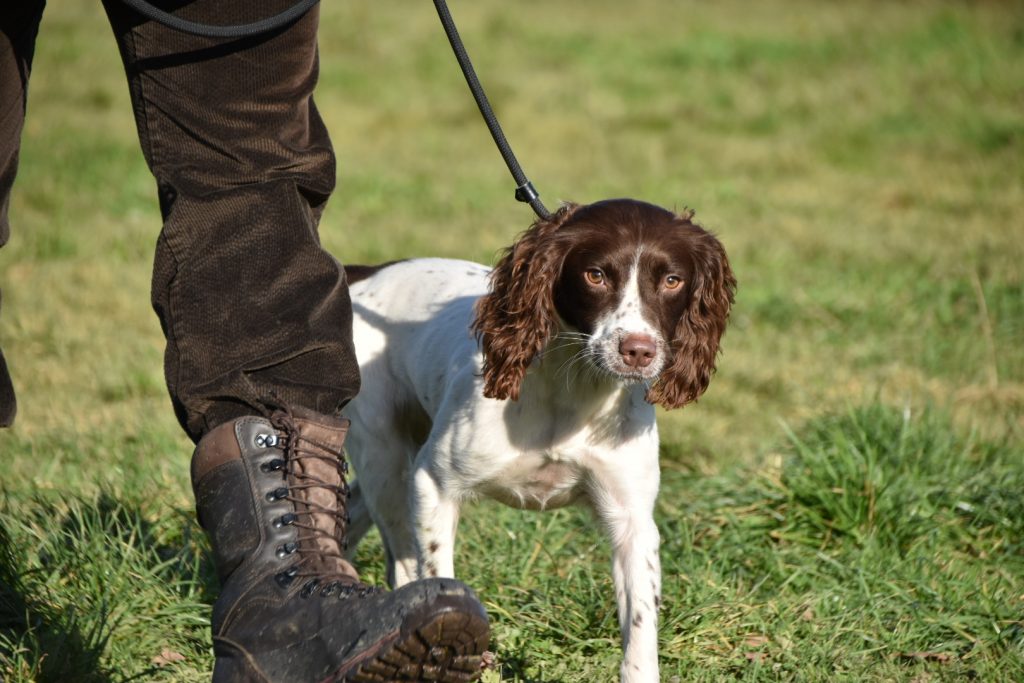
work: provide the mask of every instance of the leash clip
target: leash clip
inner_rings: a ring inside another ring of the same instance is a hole
[[[539,194],[536,190],[531,182],[528,180],[516,188],[514,197],[517,201],[525,203],[531,203],[539,198]]]

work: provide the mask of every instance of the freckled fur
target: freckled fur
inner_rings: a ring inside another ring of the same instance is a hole
[[[708,387],[736,284],[719,240],[692,222],[692,213],[678,214],[634,200],[611,200],[589,205],[566,204],[549,220],[539,220],[505,252],[493,270],[463,261],[418,259],[361,271],[352,288],[354,335],[364,388],[345,410],[353,423],[347,447],[358,474],[351,506],[360,516],[351,526],[361,535],[373,522],[379,526],[387,555],[389,579],[397,585],[428,576],[454,576],[454,540],[461,503],[483,494],[521,508],[546,509],[581,502],[593,508],[612,545],[612,571],[624,652],[620,676],[623,683],[657,682],[657,616],[661,587],[658,531],[652,515],[659,482],[657,427],[653,402],[671,409],[696,400]],[[651,364],[641,367],[627,363],[623,343],[631,335],[641,335],[655,343]],[[585,270],[597,267],[607,277],[599,288],[586,283]],[[685,283],[677,290],[663,287],[666,275],[677,274]],[[359,535],[349,537],[352,554]]]

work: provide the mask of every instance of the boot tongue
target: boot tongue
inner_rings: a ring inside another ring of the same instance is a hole
[[[288,450],[291,462],[289,484],[296,502],[296,512],[300,514],[303,524],[315,529],[300,529],[300,539],[309,568],[319,573],[349,578],[358,582],[358,575],[353,566],[342,557],[345,526],[348,487],[344,477],[342,448],[349,424],[347,420],[330,418],[296,408],[292,412],[290,421],[287,417],[279,419],[290,427]]]

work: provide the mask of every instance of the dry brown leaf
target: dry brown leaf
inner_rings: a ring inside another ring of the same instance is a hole
[[[769,638],[764,635],[749,635],[744,638],[743,644],[748,647],[760,647],[765,645],[769,642]]]
[[[168,648],[164,648],[159,655],[152,658],[151,663],[156,666],[161,667],[177,662],[185,661],[186,658],[181,654]]]
[[[930,661],[936,661],[944,664],[953,658],[948,653],[938,652],[930,652],[922,651],[920,652],[911,652],[899,653],[899,657],[911,659]]]

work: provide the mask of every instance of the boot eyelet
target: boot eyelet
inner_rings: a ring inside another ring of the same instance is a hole
[[[267,501],[272,502],[286,498],[288,494],[288,490],[287,487],[280,487],[266,494]]]
[[[286,461],[282,459],[273,459],[273,460],[260,464],[260,469],[265,473],[282,470],[286,466]]]
[[[273,521],[273,528],[280,528],[293,524],[298,518],[296,514],[292,513],[286,513]]]
[[[281,438],[274,434],[268,434],[260,433],[255,436],[255,445],[260,448],[271,447],[275,447],[281,442]]]
[[[329,597],[334,594],[335,590],[339,587],[337,582],[332,582],[325,587],[319,594],[323,597]]]
[[[276,552],[277,557],[282,559],[287,556],[292,554],[298,549],[298,544],[294,542],[289,542],[279,547]]]
[[[275,581],[282,587],[287,587],[293,582],[298,572],[297,567],[293,567],[286,570],[275,574]]]
[[[320,583],[319,579],[313,579],[305,584],[302,589],[300,593],[300,597],[305,598],[309,598],[316,590]]]

